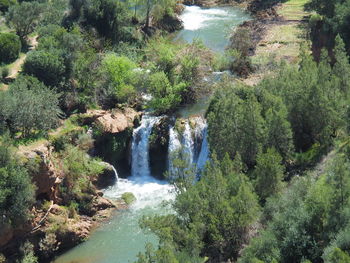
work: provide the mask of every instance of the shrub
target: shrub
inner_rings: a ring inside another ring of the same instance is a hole
[[[33,32],[38,24],[41,17],[41,13],[43,12],[43,8],[42,4],[36,1],[32,1],[28,2],[23,1],[21,4],[15,5],[11,5],[7,13],[7,21],[10,25],[16,32],[16,33],[20,38],[23,44],[27,36]]]
[[[9,90],[3,93],[2,97],[0,97],[0,116],[4,116],[4,118],[7,122],[8,126],[12,132],[21,132],[23,137],[27,137],[37,131],[47,131],[57,125],[59,118],[62,114],[59,108],[59,95],[45,86],[43,83],[32,77],[24,76],[20,76],[10,85]]]
[[[17,59],[19,55],[21,48],[21,43],[20,38],[16,35],[12,33],[0,33],[0,63],[10,63]]]
[[[123,56],[119,57],[113,53],[109,53],[104,59],[102,63],[102,70],[106,74],[114,92],[116,98],[118,102],[125,102],[134,97],[135,93],[135,89],[133,85],[133,77],[135,73],[133,70],[136,68],[136,64],[128,58]]]
[[[89,206],[91,199],[89,195],[86,195],[86,193],[91,193],[93,187],[90,182],[92,178],[96,175],[101,173],[104,168],[99,161],[88,157],[85,152],[76,147],[67,146],[65,151],[61,153],[63,160],[63,170],[65,174],[65,178],[63,183],[60,187],[61,193],[66,203],[70,203],[75,200],[79,204],[79,208],[85,208]]]
[[[10,152],[9,145],[0,142],[0,209],[1,219],[3,223],[9,223],[13,226],[17,226],[26,220],[28,216],[28,210],[34,199],[34,187],[26,170],[16,162]]]
[[[133,193],[129,192],[125,192],[127,193],[123,193],[121,198],[122,198],[127,205],[129,205],[136,201],[136,198]]]
[[[164,72],[157,72],[150,76],[149,88],[149,92],[154,96],[149,102],[148,107],[152,109],[158,113],[164,113],[173,110],[178,106],[179,106],[182,101],[182,95],[186,93],[187,88],[186,84],[182,82],[178,84],[172,85],[169,80],[167,76]]]
[[[49,86],[56,86],[63,82],[65,77],[66,68],[63,59],[58,52],[52,52],[41,50],[39,51],[33,51],[29,53],[24,63],[23,67],[23,71],[28,74],[34,76],[44,83]]]
[[[9,72],[9,71],[8,67],[3,67],[1,70],[1,78],[4,80],[7,76],[8,78]]]
[[[34,246],[28,241],[27,241],[21,246],[20,250],[22,255],[22,258],[21,263],[37,263],[38,261],[38,260],[34,253]]]

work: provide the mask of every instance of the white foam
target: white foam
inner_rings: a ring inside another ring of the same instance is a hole
[[[208,21],[215,20],[228,19],[229,14],[227,11],[220,9],[215,8],[207,9],[201,8],[197,6],[186,6],[185,10],[181,16],[182,17],[180,17],[184,24],[184,29],[194,31],[205,27],[208,26]]]

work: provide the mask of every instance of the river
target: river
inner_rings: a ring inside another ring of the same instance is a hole
[[[159,181],[152,177],[149,165],[148,142],[150,133],[153,126],[158,121],[157,117],[145,115],[142,120],[141,126],[134,130],[132,148],[132,175],[127,179],[118,179],[115,185],[104,190],[105,196],[112,199],[119,198],[124,192],[132,192],[138,200],[127,210],[117,212],[111,219],[96,230],[87,241],[65,253],[56,259],[53,263],[121,263],[134,262],[137,258],[137,253],[144,251],[146,242],[157,243],[156,237],[141,230],[138,224],[141,216],[171,212],[167,206],[163,205],[165,201],[173,200],[172,187],[164,181]],[[249,19],[249,15],[238,8],[232,7],[217,7],[206,9],[193,6],[185,8],[181,18],[184,22],[184,29],[178,33],[177,38],[191,43],[194,39],[201,39],[205,45],[215,51],[223,52],[228,43],[228,36],[231,29]],[[206,127],[205,120],[198,119],[196,127],[192,129],[187,122],[184,134],[176,134],[172,126],[170,127],[171,135],[169,149],[169,154],[176,149],[179,145],[183,145],[186,152],[190,157],[192,162],[197,162],[201,167],[205,162],[208,155],[208,147],[206,139]],[[200,144],[194,142],[201,140]]]

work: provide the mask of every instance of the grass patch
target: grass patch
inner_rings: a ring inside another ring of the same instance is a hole
[[[275,61],[279,61],[282,59],[287,59],[291,63],[297,63],[300,49],[300,43],[305,41],[305,31],[297,21],[296,23],[281,25],[277,24],[272,26],[267,32],[263,40],[257,48],[256,51],[256,55],[252,59],[253,63],[260,66],[271,62],[271,58]]]
[[[301,20],[311,14],[305,11],[304,10],[304,5],[309,1],[307,0],[290,0],[282,4],[282,7],[278,10],[278,14],[282,16],[287,20]]]

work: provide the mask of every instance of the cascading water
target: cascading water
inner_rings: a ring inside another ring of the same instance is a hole
[[[203,134],[201,147],[197,161],[196,165],[198,170],[201,171],[204,167],[209,158],[209,147],[207,137],[208,136],[207,131],[207,126],[206,124],[202,132]]]
[[[185,124],[184,131],[181,136],[178,133],[175,128],[176,127],[171,127],[169,131],[169,146],[168,150],[169,170],[170,172],[174,168],[172,163],[174,152],[175,154],[178,150],[182,156],[188,159],[190,165],[191,164],[195,163],[199,171],[202,170],[205,164],[209,157],[209,150],[207,138],[207,125],[205,119],[201,117],[196,117],[191,119],[195,126],[193,130],[191,127],[188,120]]]
[[[171,172],[175,171],[174,170],[173,162],[173,158],[176,158],[176,153],[181,150],[181,143],[179,137],[179,135],[174,126],[169,129],[169,136],[168,155],[168,170]]]
[[[194,143],[193,139],[192,132],[189,122],[185,122],[185,127],[182,139],[183,148],[184,154],[184,158],[186,158],[187,159],[189,164],[192,164],[194,160]]]
[[[114,172],[116,179],[117,182],[119,180],[118,173],[114,166],[112,164],[111,166]]]
[[[141,124],[138,128],[134,130],[133,134],[132,149],[132,176],[137,177],[143,176],[148,177],[150,176],[149,157],[149,138],[152,131],[153,126],[159,121],[159,117],[155,117],[146,115],[142,119]]]

